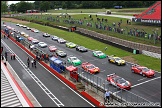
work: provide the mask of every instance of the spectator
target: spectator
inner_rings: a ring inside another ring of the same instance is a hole
[[[127,20],[127,25],[128,23],[128,18]]]
[[[6,50],[5,53],[5,58],[7,62],[7,57],[8,55]]]
[[[108,104],[109,103],[110,95],[110,91],[106,90],[105,95],[105,99],[104,104]]]
[[[105,47],[105,52],[107,49],[107,47]]]
[[[27,64],[29,68],[30,65],[30,60],[28,55],[27,60]]]
[[[36,69],[36,60],[34,58],[34,66]]]
[[[32,68],[34,65],[34,60],[35,59],[31,60]]]

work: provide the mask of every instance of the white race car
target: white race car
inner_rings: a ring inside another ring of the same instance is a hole
[[[39,42],[39,40],[35,39],[33,39],[32,42],[34,44],[38,44]]]
[[[44,42],[39,42],[38,45],[39,47],[43,48],[47,47],[47,44]]]
[[[67,43],[65,42],[67,41],[62,38],[60,38],[56,41],[61,44]]]
[[[43,37],[50,37],[50,34],[46,33],[45,34],[44,32]]]

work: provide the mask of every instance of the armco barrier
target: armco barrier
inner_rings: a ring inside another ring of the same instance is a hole
[[[44,66],[51,72],[54,74],[60,79],[68,85],[73,89],[78,92],[76,86],[77,85],[75,85],[71,82],[62,76],[57,72],[45,63],[42,61],[39,62]],[[99,107],[101,107],[100,102],[98,101],[88,94],[86,92],[82,91],[81,93],[80,91],[81,95],[82,95],[87,99],[93,103],[95,105]],[[14,39],[12,36],[8,37],[20,47],[33,57],[35,58],[35,55],[31,52],[25,47]],[[2,29],[1,31],[2,35],[4,32]]]

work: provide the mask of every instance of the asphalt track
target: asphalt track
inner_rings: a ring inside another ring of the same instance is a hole
[[[64,44],[60,44],[55,41],[51,40],[51,36],[50,38],[46,38],[42,36],[42,33],[34,33],[29,30],[29,31],[24,28],[21,28],[12,23],[8,23],[6,24],[20,31],[24,31],[24,32],[41,41],[45,42],[49,45],[54,45],[59,49],[63,50],[69,55],[73,55],[79,58],[83,62],[88,62],[92,63],[97,66],[101,69],[101,71],[100,73],[95,75],[97,77],[101,77],[99,78],[107,80],[106,79],[107,74],[110,74],[115,73],[120,76],[124,78],[132,83],[132,89],[130,90],[129,91],[137,95],[142,97],[151,102],[160,102],[161,100],[161,73],[156,72],[156,76],[153,78],[146,78],[137,74],[135,74],[131,73],[130,69],[132,64],[130,63],[128,63],[124,66],[117,66],[108,62],[107,59],[99,59],[95,57],[92,56],[92,52],[91,50],[85,53],[81,53],[77,51],[74,49],[66,48]],[[106,85],[111,91],[117,94],[117,93],[121,93],[116,88],[110,85]],[[48,48],[41,48],[44,52],[48,52],[49,51]],[[131,94],[127,92],[123,92],[123,94],[128,95],[130,95]],[[138,97],[134,97],[132,98],[136,98]],[[64,59],[67,60],[67,58]]]
[[[10,56],[8,56],[8,61],[17,74],[24,83],[35,97],[42,106],[43,107],[76,107],[80,106],[85,107],[90,107],[95,106],[89,102],[77,93],[75,93],[61,82],[53,75],[44,68],[39,64],[37,62],[37,67],[36,69],[31,67],[29,69],[32,71],[28,72],[25,70],[28,69],[24,67],[17,61],[19,60],[10,60]],[[1,39],[1,46],[3,46],[5,52],[6,50],[10,51],[11,50],[7,49],[6,48],[7,45],[27,66],[26,60],[28,55],[18,47],[12,42],[8,39]],[[32,59],[31,56],[30,59]]]

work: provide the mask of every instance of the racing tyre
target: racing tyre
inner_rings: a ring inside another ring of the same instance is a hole
[[[142,74],[143,77],[145,77],[145,74]]]
[[[134,70],[131,70],[132,73],[134,73]]]

